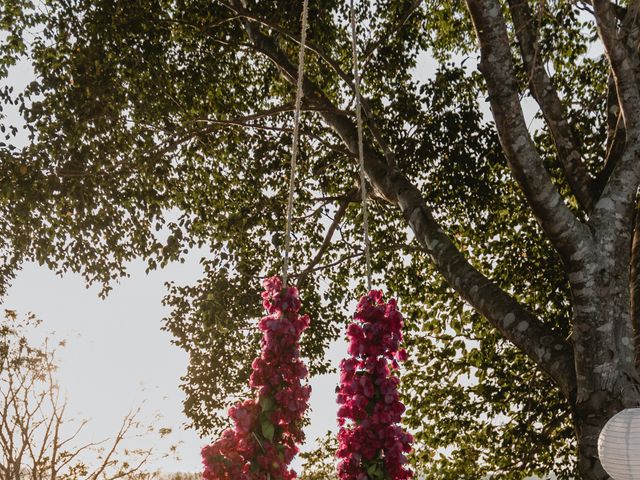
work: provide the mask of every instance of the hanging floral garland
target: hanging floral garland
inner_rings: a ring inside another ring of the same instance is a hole
[[[397,388],[399,383],[398,362],[406,359],[406,352],[399,348],[402,337],[403,318],[394,299],[384,302],[381,290],[371,290],[368,295],[361,298],[354,316],[355,322],[349,325],[347,332],[349,341],[348,352],[351,357],[343,360],[340,365],[341,372],[337,398],[337,402],[341,405],[338,411],[338,422],[341,428],[338,435],[339,445],[337,456],[340,460],[338,467],[338,475],[341,480],[402,480],[411,478],[412,472],[406,466],[406,455],[411,449],[412,436],[404,431],[398,424],[405,409],[399,398]]]
[[[283,290],[280,278],[273,277],[262,281],[265,290],[262,294],[263,304],[269,314],[260,320],[259,327],[263,333],[261,354],[253,361],[250,387],[257,391],[257,398],[235,404],[228,410],[236,428],[225,430],[219,439],[211,445],[204,447],[202,453],[204,468],[203,479],[208,480],[288,480],[296,477],[295,472],[287,468],[298,451],[298,446],[304,439],[302,424],[310,393],[310,387],[302,385],[301,380],[307,377],[308,371],[300,358],[299,345],[300,334],[309,326],[309,316],[299,315],[300,303],[297,289],[290,287]]]

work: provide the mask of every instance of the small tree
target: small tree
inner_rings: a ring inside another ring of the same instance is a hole
[[[313,450],[300,453],[300,457],[303,461],[302,470],[299,480],[338,480],[336,465],[336,452],[338,448],[338,444],[336,436],[333,432],[329,431],[322,437],[317,439],[317,447]]]
[[[125,449],[124,445],[128,439],[139,437],[150,432],[151,428],[144,428],[139,420],[140,408],[129,412],[123,419],[114,437],[96,442],[81,442],[78,438],[90,421],[70,419],[67,414],[68,403],[55,378],[56,367],[55,349],[51,349],[47,338],[38,348],[31,346],[24,335],[25,327],[41,323],[31,315],[24,321],[20,321],[14,311],[6,310],[4,320],[0,330],[0,478],[7,480],[113,480],[121,478],[148,480],[158,475],[143,470],[153,455],[153,448]],[[160,429],[159,433],[162,437],[169,433],[170,429]]]

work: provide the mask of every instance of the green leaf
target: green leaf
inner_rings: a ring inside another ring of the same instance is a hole
[[[261,410],[263,412],[267,412],[272,410],[274,405],[274,400],[270,397],[264,397],[260,400]]]
[[[275,433],[275,429],[274,425],[270,422],[264,419],[261,423],[261,428],[262,434],[264,438],[270,441],[273,441],[274,433]]]

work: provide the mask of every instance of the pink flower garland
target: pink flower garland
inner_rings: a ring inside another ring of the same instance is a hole
[[[225,430],[217,441],[202,449],[204,469],[203,478],[207,480],[288,480],[296,477],[296,472],[287,468],[298,451],[297,445],[303,441],[302,421],[306,410],[311,388],[300,383],[309,374],[300,357],[299,346],[300,335],[309,324],[308,315],[299,316],[300,302],[297,289],[290,287],[283,290],[280,278],[273,277],[264,280],[263,304],[269,314],[258,322],[263,334],[261,355],[252,362],[253,372],[250,378],[250,386],[257,391],[257,398],[237,403],[228,410],[236,428]]]
[[[373,290],[360,299],[354,318],[356,322],[349,325],[347,332],[349,340],[348,354],[352,356],[340,363],[341,373],[337,401],[341,405],[338,411],[338,422],[341,428],[338,435],[339,447],[336,454],[339,459],[338,472],[340,480],[403,480],[411,478],[412,473],[406,466],[407,461],[404,454],[410,451],[413,438],[398,425],[405,408],[399,399],[397,388],[399,381],[397,374],[398,362],[406,359],[406,351],[398,350],[402,337],[403,317],[397,309],[396,299],[384,303],[382,291]]]

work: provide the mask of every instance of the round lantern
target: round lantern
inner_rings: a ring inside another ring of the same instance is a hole
[[[601,463],[606,472],[615,480],[640,480],[640,408],[629,408],[618,413],[609,420],[601,431],[598,441],[598,452]]]

